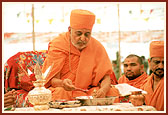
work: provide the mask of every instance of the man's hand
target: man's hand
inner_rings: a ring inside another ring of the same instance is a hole
[[[4,107],[8,107],[9,106],[17,104],[16,103],[16,96],[17,92],[13,89],[13,90],[8,92],[5,94],[4,95]]]
[[[141,94],[137,95],[130,95],[129,97],[129,101],[135,106],[142,106],[144,104],[145,100],[145,96]]]
[[[106,96],[106,94],[103,88],[99,88],[101,89],[97,90],[96,94],[96,98],[105,98]]]
[[[64,79],[62,84],[64,89],[68,91],[71,91],[75,89],[75,86],[73,85],[71,80],[69,79]]]
[[[100,84],[100,88],[101,89],[97,90],[96,94],[96,98],[105,98],[106,97],[106,93],[109,91],[111,83],[110,76],[109,75],[105,75],[102,80]]]

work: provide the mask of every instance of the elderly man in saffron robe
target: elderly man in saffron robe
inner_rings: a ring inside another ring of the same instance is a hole
[[[148,92],[147,93],[145,96],[145,104],[148,105],[153,106],[159,111],[163,111],[164,109],[164,41],[152,41],[150,44],[150,59],[148,61],[150,67],[152,71],[152,74],[147,78],[146,82],[143,86],[142,89]]]
[[[68,29],[68,32],[60,34],[59,36],[54,39],[49,43],[48,52],[48,56],[45,61],[42,70],[43,74],[47,69],[48,67],[52,66],[51,70],[46,79],[45,87],[49,88],[52,92],[52,101],[62,99],[70,100],[78,96],[87,96],[92,95],[92,93],[96,88],[98,98],[105,97],[111,94],[110,89],[111,81],[110,76],[113,72],[111,62],[107,54],[105,48],[101,44],[101,43],[91,36],[92,32],[92,28],[95,22],[95,16],[92,12],[85,10],[80,9],[72,10],[70,17],[70,25]],[[83,89],[87,89],[90,91],[86,92],[77,90],[77,88]]]

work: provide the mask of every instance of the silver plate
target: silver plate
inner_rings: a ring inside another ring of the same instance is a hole
[[[49,102],[50,109],[51,108],[56,108],[60,109],[65,108],[77,107],[81,106],[81,105],[80,101],[76,100],[72,101],[54,101],[56,102],[53,101]]]
[[[80,101],[83,106],[88,106],[103,105],[112,105],[113,104],[115,99],[117,96],[112,96],[105,98],[89,98],[91,97],[87,98],[87,96],[85,97],[86,96],[82,96],[80,97],[76,97],[76,99]]]

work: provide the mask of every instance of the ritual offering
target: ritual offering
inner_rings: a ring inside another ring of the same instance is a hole
[[[143,96],[141,91],[134,91],[133,90],[132,95],[129,96],[129,99],[131,103],[135,106],[142,106],[144,102],[144,96]]]
[[[35,69],[34,68],[35,73],[36,81],[33,82],[33,83],[35,87],[35,88],[28,93],[28,99],[30,103],[34,105],[34,109],[37,110],[48,110],[49,108],[48,102],[50,102],[52,97],[51,92],[49,89],[47,89],[44,87],[45,79],[46,76],[43,76],[43,75],[40,68],[39,64],[37,62]]]
[[[121,84],[113,85],[113,87],[117,88],[119,90],[120,96],[129,96],[133,94],[131,93],[136,93],[147,94],[147,92],[143,90],[130,85],[125,83],[123,83]]]

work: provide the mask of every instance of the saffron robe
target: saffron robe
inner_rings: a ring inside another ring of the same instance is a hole
[[[121,83],[126,83],[137,88],[139,88],[143,85],[145,81],[148,76],[145,71],[142,75],[133,80],[129,80],[125,75],[121,76],[118,81],[119,85]]]
[[[154,75],[153,72],[146,80],[146,82],[142,87],[143,90],[147,91],[147,94],[145,96],[145,101],[146,105],[149,105],[154,107],[159,111],[163,111],[164,109],[164,76],[157,85],[155,90],[153,92],[153,81],[154,83],[153,79]]]
[[[129,80],[125,75],[121,76],[118,81],[118,84],[125,83],[126,83],[137,88],[139,88],[144,84],[146,79],[148,76],[145,71],[142,75],[137,78],[133,80]],[[118,96],[120,97],[114,101],[116,102],[129,102],[129,96],[119,96],[119,93],[118,89],[117,89],[113,87],[112,86],[111,91],[114,96]]]
[[[52,92],[52,100],[55,101],[53,100],[65,99],[70,100],[74,97],[91,95],[92,92],[94,88],[98,89],[99,83],[101,79],[102,79],[104,75],[108,75],[112,74],[113,71],[111,62],[106,52],[104,47],[97,40],[92,37],[90,39],[89,43],[88,43],[86,48],[84,48],[81,52],[75,47],[71,44],[69,36],[69,32],[68,32],[61,34],[50,42],[48,48],[48,56],[45,61],[42,70],[43,74],[44,73],[48,67],[52,65],[52,66],[51,70],[46,79],[45,87],[50,89]],[[60,71],[61,80],[67,79],[67,78],[72,80],[73,85],[74,85],[79,88],[85,89],[89,89],[89,92],[86,93],[81,91],[67,91],[65,90],[61,87],[57,87],[55,88],[51,86],[50,81],[53,77],[59,73]],[[69,55],[69,51],[70,53],[70,58]],[[71,67],[71,72],[70,70]]]

